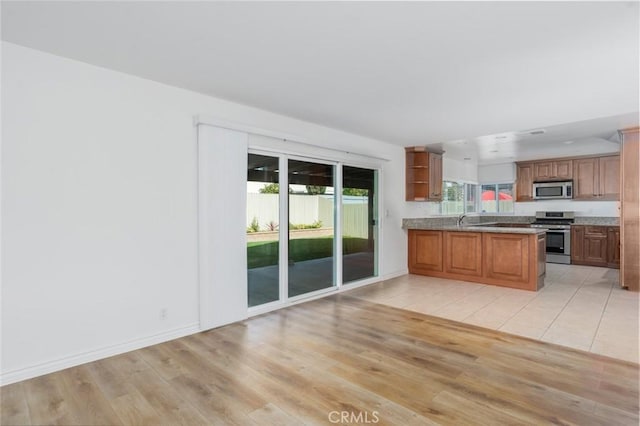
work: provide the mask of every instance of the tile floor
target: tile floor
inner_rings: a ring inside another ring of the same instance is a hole
[[[544,288],[537,292],[526,291],[460,281],[414,275],[407,275],[394,279],[353,290],[349,294],[369,301],[485,327],[638,363],[639,359],[639,294],[620,289],[618,283],[619,271],[613,269],[572,265],[547,264],[547,272]]]

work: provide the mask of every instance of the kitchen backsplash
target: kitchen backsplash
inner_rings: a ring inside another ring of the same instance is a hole
[[[575,212],[576,217],[581,216],[592,216],[619,217],[620,213],[619,205],[619,201],[585,201],[563,200],[548,200],[546,201],[518,202],[514,203],[514,215],[535,215],[536,211],[571,211]]]
[[[613,226],[619,226],[619,217],[603,217],[583,216],[579,216],[575,218],[575,225],[592,225]]]

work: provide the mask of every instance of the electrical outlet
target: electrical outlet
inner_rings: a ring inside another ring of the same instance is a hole
[[[168,308],[162,308],[160,311],[160,319],[162,320],[166,320],[168,316]]]

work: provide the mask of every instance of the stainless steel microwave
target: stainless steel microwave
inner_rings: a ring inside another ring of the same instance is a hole
[[[573,193],[572,189],[573,183],[572,181],[560,181],[556,182],[533,182],[533,199],[569,199],[573,198]]]

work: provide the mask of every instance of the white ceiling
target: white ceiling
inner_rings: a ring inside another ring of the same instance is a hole
[[[551,131],[536,143],[511,136],[509,150],[484,149],[479,135],[513,134],[526,129],[559,127],[563,140],[591,137],[597,146],[618,128],[637,125],[639,82],[639,11],[637,2],[361,2],[12,2],[2,1],[2,36],[3,40],[324,125],[406,146],[449,142],[450,155],[466,156],[468,151],[451,148],[457,144],[472,143],[479,163],[507,161],[512,157],[541,156],[541,150],[559,146]],[[585,135],[584,129],[597,132]]]

